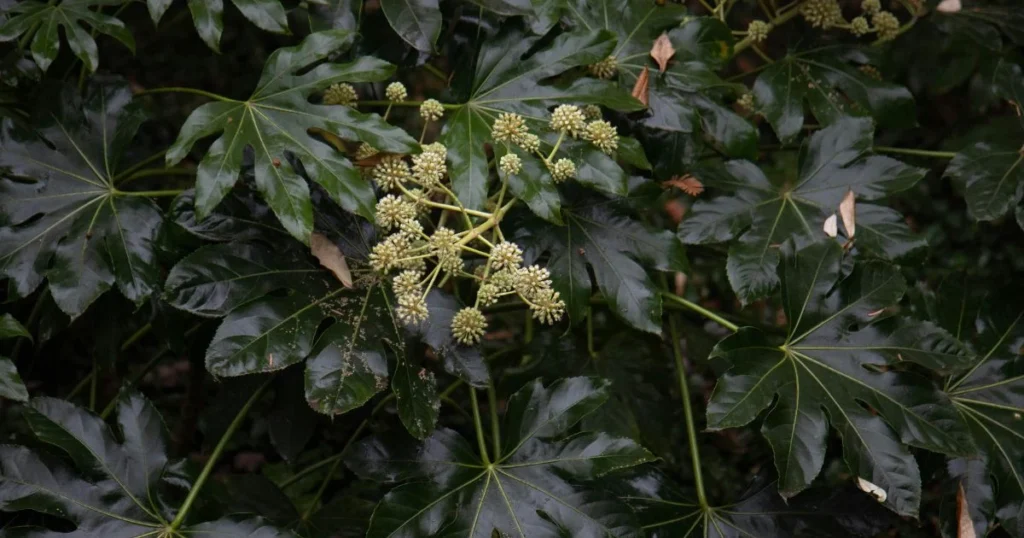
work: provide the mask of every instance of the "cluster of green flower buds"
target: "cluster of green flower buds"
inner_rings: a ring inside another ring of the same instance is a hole
[[[806,21],[813,27],[818,28],[828,28],[839,25],[844,23],[844,19],[842,14],[842,10],[837,0],[810,0],[801,6],[801,13]]]
[[[602,79],[611,79],[615,77],[618,71],[618,65],[616,57],[613,55],[588,66],[588,72],[593,76]]]
[[[872,33],[878,33],[878,41],[889,41],[894,39],[900,34],[900,24],[898,18],[891,12],[883,11],[880,0],[863,0],[860,7],[863,13],[846,23],[838,0],[810,0],[801,6],[801,13],[807,22],[814,27],[826,28],[837,27],[846,29],[856,36],[862,36]],[[753,41],[757,41],[752,23],[748,33]]]
[[[322,100],[323,104],[328,105],[342,105],[349,106],[358,100],[358,95],[353,86],[347,83],[336,83],[329,86],[324,92]]]
[[[759,43],[766,40],[773,26],[769,23],[761,20],[753,20],[748,24],[747,34],[750,40],[755,43]]]

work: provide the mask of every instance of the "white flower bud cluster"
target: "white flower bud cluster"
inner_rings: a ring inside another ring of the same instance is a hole
[[[349,105],[358,100],[358,94],[352,85],[345,83],[335,83],[328,87],[323,94],[322,103],[328,105]]]
[[[618,64],[615,56],[609,56],[602,60],[588,66],[588,71],[591,75],[600,79],[611,79],[618,73]]]

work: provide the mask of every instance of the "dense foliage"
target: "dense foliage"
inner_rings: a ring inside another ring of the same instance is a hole
[[[0,536],[329,538],[868,537],[1024,538],[1024,10],[1013,0],[789,0],[0,0],[0,340]]]

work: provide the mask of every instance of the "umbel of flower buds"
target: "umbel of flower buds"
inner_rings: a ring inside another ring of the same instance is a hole
[[[611,79],[618,73],[618,64],[615,56],[608,56],[608,57],[594,64],[589,65],[588,68],[589,73],[594,76],[601,79]]]
[[[392,82],[385,88],[385,95],[388,100],[393,102],[404,101],[408,96],[406,88],[401,82]]]
[[[592,144],[603,152],[610,155],[614,153],[618,146],[618,136],[616,128],[607,121],[600,120],[596,120],[587,124],[584,136],[585,139],[589,140]]]
[[[810,0],[802,6],[801,13],[807,22],[813,27],[828,28],[836,25],[842,23],[843,19],[841,8],[837,0]]]
[[[581,110],[576,105],[559,105],[553,112],[551,116],[550,125],[551,129],[560,133],[567,133],[574,137],[578,137],[583,133],[586,128],[586,118]]]
[[[443,116],[444,108],[440,102],[434,99],[427,99],[420,105],[420,114],[423,119],[429,121],[437,121]]]
[[[771,24],[761,20],[754,20],[749,23],[747,33],[750,40],[755,43],[759,43],[766,40],[772,28]]]
[[[322,103],[328,105],[350,105],[359,98],[354,87],[346,83],[335,83],[328,87],[324,93]]]
[[[518,155],[512,153],[508,153],[500,158],[499,163],[499,167],[502,172],[509,175],[515,175],[520,173],[522,166],[522,162]]]

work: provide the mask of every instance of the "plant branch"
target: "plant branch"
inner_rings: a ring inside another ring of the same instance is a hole
[[[493,382],[488,385],[487,389],[489,404],[489,410],[491,422],[491,429],[492,443],[495,461],[501,460],[501,446],[500,425],[498,419],[498,411],[496,393]]]
[[[240,103],[240,101],[233,99],[211,92],[199,89],[183,87],[163,87],[147,89],[134,94],[140,96],[164,93],[186,93],[203,96],[219,101]]]
[[[796,4],[793,4],[793,8],[783,12],[768,21],[773,27],[776,27],[799,15],[800,10]],[[754,44],[753,40],[749,36],[736,43],[734,47],[734,54],[738,53]]]
[[[908,148],[903,148],[883,146],[874,146],[873,149],[878,152],[926,157],[943,158],[953,158],[956,156],[956,152],[924,150]]]
[[[269,386],[273,378],[271,377],[251,395],[248,401],[244,404],[218,442],[196,481],[191,488],[176,517],[169,525],[169,530],[173,533],[183,524],[191,507],[205,483],[209,478],[214,467],[234,434],[240,427],[249,411],[255,403]]]
[[[704,487],[694,418],[691,400],[682,352],[680,346],[678,329],[676,320],[674,316],[670,316],[669,321],[672,346],[685,416],[688,444],[693,470],[696,491],[699,504],[705,512],[709,509],[709,505]]]
[[[681,306],[698,313],[711,320],[716,322],[734,332],[739,331],[739,326],[729,321],[720,315],[695,303],[671,293],[663,292],[663,297]]]
[[[470,392],[471,402],[476,436],[480,453],[485,466],[491,466],[491,460],[489,457],[484,436],[480,411],[475,389],[471,387]]]

